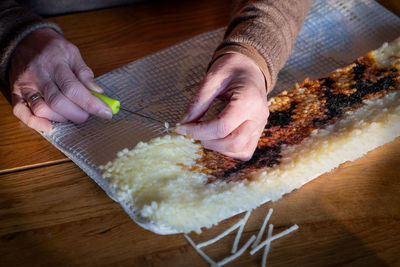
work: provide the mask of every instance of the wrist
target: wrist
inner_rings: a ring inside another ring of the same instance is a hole
[[[12,81],[11,77],[15,69],[20,67],[21,63],[23,65],[31,61],[40,54],[49,43],[54,40],[64,38],[60,34],[51,28],[40,28],[33,31],[27,35],[20,41],[11,55],[9,60],[8,77],[8,82],[12,88]]]
[[[237,65],[241,68],[245,68],[249,69],[252,73],[256,73],[260,74],[259,77],[262,77],[263,82],[263,86],[267,95],[271,90],[271,76],[268,68],[264,66],[264,68],[258,64],[259,62],[254,59],[246,54],[234,51],[228,51],[217,55],[219,56],[214,56],[213,60],[209,64],[207,72],[213,71],[213,67],[216,63],[222,59],[226,60],[228,58],[229,63],[227,64],[232,64]]]
[[[225,53],[221,55],[212,62],[207,73],[212,75],[213,72],[217,72],[222,69],[227,70],[234,76],[237,76],[243,73],[247,76],[246,79],[248,81],[252,81],[256,87],[265,92],[268,93],[268,84],[267,80],[263,71],[257,64],[254,60],[246,55],[239,53],[233,52]]]
[[[40,44],[43,44],[49,42],[49,40],[62,38],[62,35],[61,35],[51,28],[41,28],[34,31],[29,34],[23,39],[21,41],[18,45],[17,48],[21,46],[28,45],[31,47],[34,47]]]

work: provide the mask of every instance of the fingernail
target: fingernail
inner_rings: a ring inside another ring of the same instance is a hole
[[[112,110],[108,108],[104,108],[100,110],[99,115],[101,117],[105,119],[111,119],[113,115],[112,111],[110,111]]]
[[[96,92],[103,94],[104,92],[104,91],[98,84],[94,82],[90,82],[88,85],[89,89],[90,89]]]
[[[187,127],[182,125],[180,125],[175,128],[175,132],[182,135],[186,135],[187,133]]]
[[[188,115],[190,114],[186,114],[179,122],[182,124],[188,122],[190,116]]]

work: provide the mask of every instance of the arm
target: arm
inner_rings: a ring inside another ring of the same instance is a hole
[[[222,56],[229,53],[239,53],[247,56],[253,60],[259,67],[265,76],[267,83],[268,91],[272,90],[275,84],[278,73],[283,66],[290,55],[297,36],[300,31],[311,4],[311,0],[287,0],[283,1],[275,0],[268,0],[264,1],[242,1],[238,6],[238,11],[236,15],[229,25],[222,42],[218,47],[214,54],[211,64],[217,59]]]
[[[272,90],[275,84],[279,70],[281,69],[290,55],[296,38],[302,26],[311,4],[311,0],[287,0],[283,1],[275,0],[267,0],[259,1],[241,1],[237,8],[238,11],[229,25],[222,42],[218,47],[212,59],[211,64],[217,59],[222,56],[229,53],[239,53],[247,56],[253,60],[259,67],[265,76],[267,83],[268,91]]]
[[[183,125],[177,128],[177,132],[201,141],[204,147],[238,159],[249,160],[256,149],[258,140],[264,129],[269,114],[267,104],[267,92],[271,91],[275,83],[278,72],[283,66],[290,54],[296,37],[301,28],[311,2],[310,0],[289,0],[285,1],[273,0],[241,2],[238,6],[238,10],[228,27],[224,39],[217,49],[210,64],[210,68],[199,89],[189,105],[187,110],[181,121]],[[225,109],[215,119],[205,122],[197,122],[207,110],[215,97],[226,98],[229,102]]]
[[[49,28],[61,34],[62,32],[58,25],[44,20],[38,16],[25,9],[12,0],[2,0],[0,3],[0,80],[3,85],[8,87],[9,83],[8,74],[8,70],[11,57],[17,46],[21,41],[31,33],[39,29]]]
[[[0,78],[6,89],[10,88],[14,115],[31,128],[48,132],[53,128],[50,120],[60,122],[70,120],[76,123],[83,123],[88,117],[90,113],[103,118],[108,119],[112,117],[112,111],[104,102],[91,94],[88,88],[102,93],[102,89],[94,82],[92,71],[84,62],[77,47],[66,40],[60,35],[61,31],[57,25],[43,20],[39,17],[18,5],[13,1],[8,0],[2,2],[0,10],[0,23],[1,29],[0,33],[1,47]]]

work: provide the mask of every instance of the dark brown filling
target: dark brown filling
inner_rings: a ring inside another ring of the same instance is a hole
[[[400,77],[396,68],[388,69],[380,68],[373,64],[373,60],[366,58],[359,58],[352,68],[344,68],[316,81],[305,81],[298,86],[305,89],[302,93],[297,89],[291,92],[278,95],[270,108],[271,110],[267,125],[259,141],[258,146],[252,158],[245,163],[222,155],[216,152],[206,150],[204,156],[197,162],[205,167],[200,170],[214,176],[209,182],[217,180],[236,181],[249,178],[249,173],[265,167],[272,167],[280,163],[281,153],[281,146],[285,144],[290,145],[297,144],[310,135],[313,130],[323,128],[341,118],[347,111],[355,109],[363,105],[363,100],[379,98],[395,88],[396,83],[400,83]]]
[[[293,116],[293,111],[297,104],[297,102],[293,101],[288,109],[280,111],[271,112],[268,118],[268,124],[266,125],[266,129],[268,129],[274,126],[284,127],[290,124],[291,121],[293,121],[292,114]]]

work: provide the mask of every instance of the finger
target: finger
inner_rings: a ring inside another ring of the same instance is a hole
[[[51,109],[65,118],[72,121],[76,123],[82,123],[88,119],[88,113],[75,104],[62,94],[56,84],[51,81],[49,81],[41,87],[44,99],[44,100]]]
[[[210,140],[223,138],[227,136],[240,125],[249,118],[249,115],[253,113],[253,111],[259,104],[257,100],[253,98],[252,94],[247,93],[251,90],[243,90],[233,94],[228,105],[224,109],[218,116],[217,118],[210,121],[197,123],[190,123],[179,126],[175,129],[177,133],[189,136],[197,140]]]
[[[248,120],[243,123],[230,134],[226,137],[221,139],[212,140],[208,140],[202,141],[202,144],[205,148],[213,150],[225,155],[242,160],[249,160],[253,154],[255,150],[260,136],[265,126],[262,123],[255,121]]]
[[[38,117],[45,118],[49,120],[60,122],[65,122],[68,120],[67,119],[51,109],[45,102],[43,98],[38,98],[30,104],[30,108],[33,114]],[[36,92],[32,91],[28,93],[26,92],[22,93],[24,94],[24,99],[25,99],[27,103],[28,101]]]
[[[73,56],[72,61],[70,64],[73,72],[76,76],[83,84],[83,85],[92,90],[102,94],[104,93],[104,91],[94,80],[94,75],[93,71],[89,68],[83,60],[79,51],[79,49],[76,49],[76,51]]]
[[[29,127],[33,129],[43,131],[47,133],[50,133],[53,128],[52,124],[47,119],[34,116],[29,108],[26,104],[25,100],[21,97],[15,94],[12,94],[13,114]]]
[[[253,156],[257,148],[259,138],[250,139],[246,146],[246,150],[240,151],[242,152],[232,153],[226,153],[227,156],[244,161],[246,161],[250,160]]]
[[[98,98],[91,94],[89,90],[78,80],[67,64],[59,64],[56,68],[53,79],[58,86],[63,94],[74,103],[80,107],[87,112],[95,115],[105,119],[112,119],[112,111],[108,105]]]
[[[200,118],[204,115],[215,98],[226,88],[229,83],[231,79],[224,79],[225,75],[218,73],[213,74],[207,74],[195,95],[192,98],[188,106],[186,111],[182,117],[179,123],[186,123],[198,120]]]

